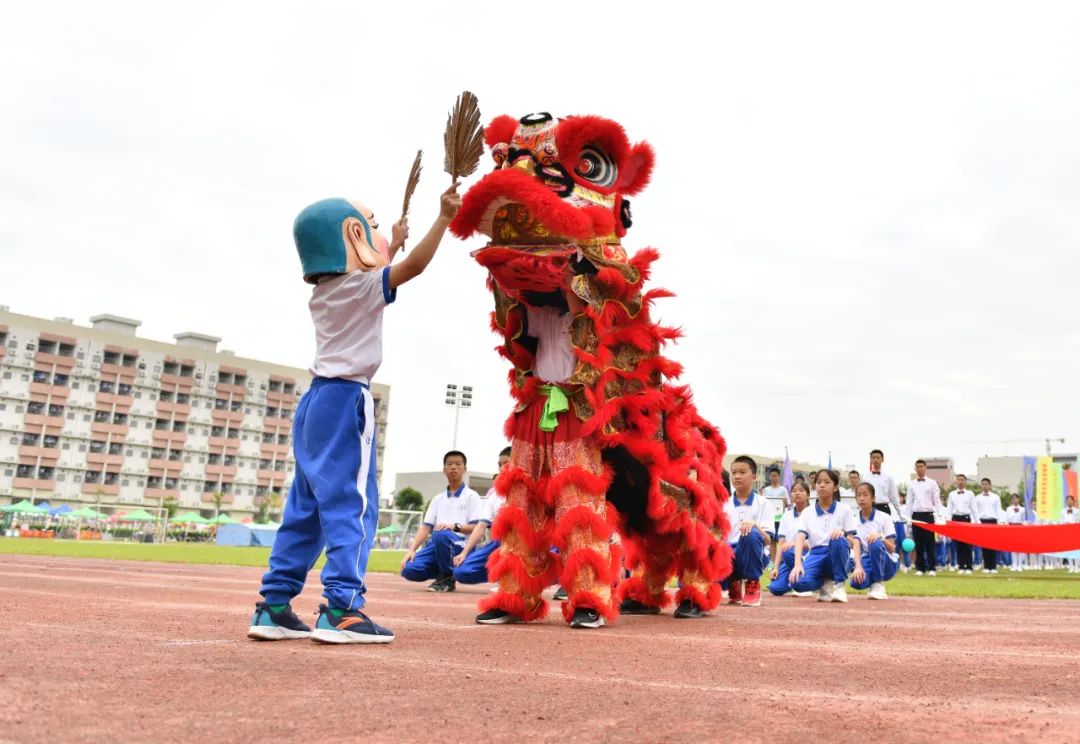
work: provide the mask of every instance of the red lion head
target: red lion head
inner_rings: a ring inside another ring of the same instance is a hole
[[[472,187],[464,197],[462,208],[450,228],[462,239],[478,231],[490,237],[492,245],[567,245],[590,241],[617,243],[631,223],[627,197],[637,194],[647,185],[654,162],[653,148],[644,142],[631,145],[623,128],[614,121],[596,116],[572,116],[557,120],[548,113],[531,114],[518,121],[507,115],[497,117],[485,128],[485,138],[497,168]]]

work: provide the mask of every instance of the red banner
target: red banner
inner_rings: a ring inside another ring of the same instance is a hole
[[[913,521],[913,525],[962,542],[993,550],[1026,553],[1054,553],[1080,549],[1080,524],[1030,525],[976,524],[960,522],[949,522],[943,525]]]

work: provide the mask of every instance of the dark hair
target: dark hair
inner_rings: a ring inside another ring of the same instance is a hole
[[[461,457],[463,464],[467,466],[467,460],[466,456],[463,452],[455,450],[451,450],[444,455],[443,461],[444,467],[446,464],[448,459],[455,456]]]
[[[914,462],[916,466],[920,464],[924,465],[925,466],[927,465],[926,461],[922,459],[918,459]]]
[[[852,470],[850,471],[849,471],[848,475],[856,475],[861,476],[861,474],[856,470]]]
[[[770,476],[774,473],[779,475],[781,473],[780,469],[775,466],[770,466],[767,472]]]
[[[868,489],[871,497],[874,497],[876,492],[873,484],[867,481],[862,481],[859,485],[856,490],[856,494],[858,493],[858,489],[865,487]]]
[[[758,471],[758,466],[756,462],[752,457],[745,455],[740,455],[733,460],[732,465],[739,463],[745,464],[751,469],[752,474],[757,475]]]
[[[884,454],[882,450],[878,449],[872,449],[869,454],[871,457],[875,454],[881,455],[882,459],[884,459]]]
[[[956,476],[956,478],[964,478],[966,482],[967,478],[966,475],[962,473],[957,473]]]
[[[512,452],[512,447],[508,446],[499,452],[499,457],[510,457]]]
[[[839,483],[840,479],[837,471],[832,469],[823,469],[816,472],[816,475],[826,474],[829,479],[833,482],[835,488],[839,491]]]
[[[810,492],[809,488],[804,481],[797,481],[792,485],[791,490],[793,492],[797,486],[798,487],[805,491],[809,497]]]
[[[988,478],[982,478],[981,481],[992,485],[992,483],[990,479]]]

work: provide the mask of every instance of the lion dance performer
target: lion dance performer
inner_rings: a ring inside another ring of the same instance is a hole
[[[718,430],[698,415],[687,387],[671,384],[682,368],[659,353],[679,332],[652,322],[648,313],[653,300],[671,295],[663,289],[642,290],[657,252],[649,248],[629,257],[620,243],[631,223],[628,198],[645,188],[653,167],[654,153],[646,142],[631,146],[621,125],[595,116],[554,117],[544,112],[520,119],[500,115],[483,132],[497,167],[469,190],[450,229],[462,239],[480,231],[491,242],[473,255],[487,269],[496,304],[491,325],[504,338],[499,351],[513,366],[509,381],[517,405],[505,428],[512,443],[511,461],[495,483],[506,502],[492,528],[502,547],[489,560],[489,575],[499,589],[480,603],[479,624],[498,624],[544,618],[548,609],[541,590],[558,581],[567,592],[562,614],[572,627],[595,628],[623,613],[655,613],[671,601],[664,587],[674,575],[680,580],[675,617],[696,617],[720,604],[721,581],[731,570],[731,552],[723,537],[728,527],[721,504],[728,496],[721,479],[725,443]],[[631,576],[621,582],[623,551]]]

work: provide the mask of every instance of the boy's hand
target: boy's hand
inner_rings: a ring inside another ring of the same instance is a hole
[[[796,564],[793,568],[789,574],[789,584],[793,584],[803,577],[804,573],[804,567],[800,564]]]
[[[401,568],[404,569],[407,563],[414,559],[415,555],[415,551],[411,549],[406,552],[401,563]]]
[[[467,556],[467,552],[463,551],[464,552],[460,553],[452,559],[452,564],[456,567],[460,566],[464,561]]]
[[[860,583],[864,581],[865,577],[865,572],[861,566],[856,566],[854,571],[852,577],[855,583]]]
[[[407,217],[405,217],[393,224],[391,229],[392,231],[391,250],[395,250],[402,247],[409,234]]]
[[[455,181],[450,188],[441,195],[440,217],[449,221],[456,215],[461,206],[462,201],[461,197],[457,193],[458,183]]]

